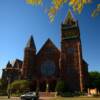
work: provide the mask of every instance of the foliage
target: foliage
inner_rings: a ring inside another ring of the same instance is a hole
[[[89,88],[98,88],[96,89],[100,90],[100,72],[99,72],[93,71],[95,72],[89,72]]]
[[[100,5],[99,3],[92,13],[92,15],[93,17],[99,15],[100,13]]]
[[[58,95],[62,93],[67,92],[67,88],[68,90],[67,86],[66,81],[62,80],[59,80],[56,85],[55,91],[57,91]]]
[[[36,4],[40,5],[42,2],[42,0],[27,0],[25,1],[29,4],[35,5]]]
[[[5,80],[1,79],[0,80],[0,90],[5,90],[7,87],[7,82]]]
[[[73,8],[73,11],[80,13],[81,13],[83,9],[86,4],[89,4],[93,1],[91,0],[51,0],[52,4],[48,11],[47,10],[49,18],[51,22],[54,21],[55,16],[57,12],[61,7],[62,6],[65,4],[67,4]],[[33,5],[41,5],[43,2],[44,4],[43,0],[26,0],[27,3]],[[100,4],[98,4],[96,9],[92,12],[92,16],[95,16],[99,14],[100,12]]]
[[[8,95],[7,94],[6,90],[7,86],[7,82],[2,79],[0,79],[0,96]]]
[[[11,89],[12,92],[19,93],[24,90],[29,89],[30,82],[26,80],[17,80],[8,85],[8,89]]]
[[[73,93],[69,92],[66,92],[59,94],[63,97],[73,97],[75,95]]]

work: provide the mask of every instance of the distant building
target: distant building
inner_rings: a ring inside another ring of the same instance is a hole
[[[7,80],[8,80],[9,77],[11,80],[11,82],[15,80],[21,79],[21,72],[22,64],[23,62],[21,60],[17,59],[16,60],[12,62],[13,63],[8,62],[5,69],[3,69],[2,78],[2,79]]]
[[[55,91],[55,87],[57,82],[59,79],[63,79],[66,80],[69,92],[70,91],[82,91],[85,89],[86,89],[87,84],[88,66],[86,62],[84,60],[82,56],[82,49],[80,36],[80,32],[78,24],[78,20],[77,22],[73,17],[71,12],[69,10],[67,16],[65,20],[61,25],[61,46],[60,51],[49,38],[37,54],[36,53],[36,49],[34,41],[32,35],[30,38],[25,48],[24,53],[24,57],[23,61],[19,60],[18,59],[13,62],[13,64],[9,62],[8,63],[5,69],[3,69],[2,78],[6,80],[7,80],[7,77],[10,77],[11,81],[17,80],[20,79],[26,79],[31,81],[33,90],[36,89],[37,81],[39,86],[40,91],[45,91],[46,89],[46,87],[47,83],[49,87],[49,91]]]

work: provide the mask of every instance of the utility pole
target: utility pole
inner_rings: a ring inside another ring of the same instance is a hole
[[[8,89],[7,91],[8,97],[9,100],[11,96],[10,91],[11,93],[10,88],[10,77],[7,77],[8,85]]]

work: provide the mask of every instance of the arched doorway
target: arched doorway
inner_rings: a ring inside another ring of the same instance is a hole
[[[55,92],[55,89],[57,82],[56,80],[53,80],[49,82],[49,91],[54,92]]]
[[[46,90],[46,82],[45,81],[41,81],[40,83],[39,81],[39,89],[41,92],[45,92]]]
[[[37,84],[36,80],[33,80],[30,85],[30,91],[36,91]]]

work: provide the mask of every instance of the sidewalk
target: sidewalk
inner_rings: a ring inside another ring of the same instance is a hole
[[[56,97],[40,97],[39,100],[52,100]]]
[[[21,99],[18,97],[12,97],[9,99],[8,98],[7,96],[0,96],[0,100],[19,100]]]

